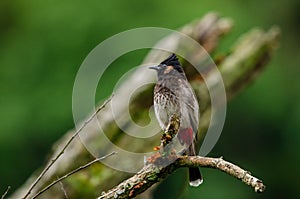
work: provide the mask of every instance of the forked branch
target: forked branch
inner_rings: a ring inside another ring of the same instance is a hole
[[[200,43],[208,53],[214,52],[218,55],[217,65],[224,82],[227,98],[228,100],[234,98],[238,93],[251,84],[265,67],[267,62],[271,57],[278,43],[280,31],[276,26],[267,31],[256,29],[252,30],[240,37],[230,49],[226,54],[218,49],[218,44],[224,34],[228,33],[232,26],[232,20],[227,18],[221,17],[214,13],[210,13],[201,19],[187,25],[180,31],[185,34],[192,37]],[[62,176],[80,165],[83,165],[86,160],[92,160],[92,158],[79,139],[72,138],[72,142],[65,151],[63,150],[64,158],[57,158],[55,165],[50,158],[51,169],[47,169],[39,176],[41,169],[34,173],[10,198],[30,198],[44,187],[57,176]],[[222,166],[223,162],[218,158],[213,158],[217,163],[204,166],[205,160],[211,159],[200,157],[180,157],[175,164],[170,165],[162,170],[156,169],[152,171],[150,164],[134,176],[141,175],[147,176],[146,185],[131,182],[131,180],[137,179],[133,177],[123,182],[123,186],[132,184],[131,193],[123,194],[122,190],[129,190],[128,187],[120,188],[118,192],[113,192],[114,188],[99,198],[108,198],[115,193],[120,198],[136,195],[146,189],[166,176],[168,172],[163,173],[167,169],[174,170],[180,167],[188,167],[189,163],[182,164],[182,161],[187,158],[185,161],[200,161],[198,166],[217,168]],[[210,112],[209,108],[210,100],[209,96],[199,74],[190,70],[187,74],[196,94],[201,100],[200,108],[203,113],[200,124],[199,132],[205,132],[208,127],[210,119]],[[123,133],[116,124],[111,109],[108,107],[97,114],[97,118],[101,118],[102,126],[115,140],[114,141],[123,147],[130,141],[131,137]],[[132,103],[132,109],[130,113],[135,116],[138,120],[143,121],[148,112],[151,102],[152,90],[143,87],[136,92],[136,96]],[[99,167],[99,173],[105,174],[105,178],[99,178],[97,182],[92,182],[90,187],[93,187],[93,191],[102,191],[114,186],[123,179],[128,177],[127,174],[121,175],[119,173],[111,172],[110,168],[104,165]],[[144,82],[151,82],[152,78],[141,70],[137,70],[126,80],[118,90],[118,92],[128,95],[128,91],[135,90],[137,85],[141,85],[141,76]],[[84,130],[89,132],[88,140],[97,147],[97,151],[114,151],[113,147],[108,149],[106,145],[96,145],[93,141],[100,143],[105,139],[99,138],[98,125],[98,121],[95,116],[91,116],[94,118]],[[174,46],[174,52],[179,49],[183,50],[183,54],[200,62],[202,53],[195,52],[187,47],[179,40],[171,36],[159,44],[163,46]],[[69,132],[56,143],[53,148],[52,157],[56,157],[71,137],[76,136],[78,129],[74,129]],[[114,98],[116,104],[120,105],[114,114],[124,119],[124,124],[130,124],[129,119],[126,115],[127,105],[121,96],[119,99]],[[254,188],[259,186],[252,185],[261,182],[245,171],[235,175],[235,168],[228,173],[249,184]],[[155,63],[163,59],[161,51],[151,51],[147,56],[143,63]],[[146,148],[152,147],[158,141],[154,139],[148,142],[146,147],[145,144],[131,146],[131,151],[140,151]],[[80,190],[74,185],[68,184],[69,190],[77,190],[68,192],[70,198],[78,197],[76,193],[84,194],[87,190]],[[42,194],[46,198],[52,198],[54,194],[61,193],[55,187]],[[78,178],[74,175],[69,177],[74,182],[80,183],[82,179]],[[185,71],[189,71],[189,63],[183,63]],[[92,168],[86,168],[85,173],[93,173]],[[205,71],[209,77],[211,71]],[[146,175],[148,172],[155,172],[151,175]],[[256,188],[257,192],[264,189]],[[60,197],[64,197],[62,192]],[[229,168],[225,165],[224,169]]]
[[[255,191],[259,193],[265,191],[265,186],[261,180],[253,176],[247,171],[234,164],[224,160],[223,158],[216,158],[196,156],[179,156],[177,160],[173,163],[163,168],[159,168],[152,164],[147,165],[136,174],[130,178],[124,181],[110,190],[102,193],[98,199],[108,199],[112,198],[116,199],[129,198],[133,198],[139,194],[143,192],[149,188],[154,184],[160,181],[165,178],[179,168],[184,167],[204,167],[217,169],[226,173],[240,180],[246,184],[252,187]]]

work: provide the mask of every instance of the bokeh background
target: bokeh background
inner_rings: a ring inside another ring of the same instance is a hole
[[[169,0],[161,1],[157,0],[147,1],[134,0],[128,1],[104,0],[100,1],[58,0],[45,1],[29,0],[0,0],[0,196],[5,191],[8,185],[12,186],[11,193],[26,180],[30,174],[44,162],[52,144],[74,125],[72,117],[72,89],[76,73],[85,57],[95,46],[108,37],[128,29],[146,26],[155,26],[176,29],[212,10],[233,19],[235,25],[233,31],[221,41],[227,45],[221,49],[225,52],[229,50],[229,46],[240,34],[256,27],[267,29],[274,25],[278,25],[282,29],[281,44],[267,68],[254,84],[229,103],[225,127],[218,143],[210,155],[215,156],[222,156],[244,167],[263,179],[267,187],[266,192],[258,194],[244,184],[221,172],[210,169],[201,169],[206,181],[198,190],[187,187],[178,188],[186,183],[178,182],[181,171],[169,177],[162,188],[155,192],[155,198],[173,198],[172,194],[177,194],[177,190],[181,190],[181,198],[245,198],[300,198],[299,180],[300,150],[300,94],[299,90],[300,64],[300,11],[300,1],[296,0],[261,1],[257,0],[229,0],[225,1],[209,0],[173,1]],[[107,72],[107,88],[97,95],[98,100],[108,96],[117,77],[129,69],[121,65]],[[123,59],[125,66],[137,66],[147,52],[141,51]]]

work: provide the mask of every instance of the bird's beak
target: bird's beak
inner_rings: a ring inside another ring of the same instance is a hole
[[[158,65],[157,66],[153,66],[147,67],[150,69],[159,70],[160,68]]]

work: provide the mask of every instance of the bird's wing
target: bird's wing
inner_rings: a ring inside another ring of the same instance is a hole
[[[178,92],[179,97],[180,101],[180,107],[182,118],[182,125],[181,123],[182,128],[187,128],[192,127],[194,133],[196,134],[198,130],[199,122],[199,107],[198,102],[194,93],[190,85],[187,80],[181,79],[179,79],[180,88]]]

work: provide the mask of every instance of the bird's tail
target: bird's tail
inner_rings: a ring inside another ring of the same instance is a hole
[[[202,184],[203,180],[202,176],[200,172],[199,168],[189,168],[189,182],[190,186],[197,187],[201,184]]]
[[[197,167],[193,168],[189,168],[189,182],[190,186],[197,187],[201,184],[202,184],[203,180],[202,176],[200,172],[200,169]],[[191,155],[196,155],[194,143],[192,143],[188,150],[188,154]]]

